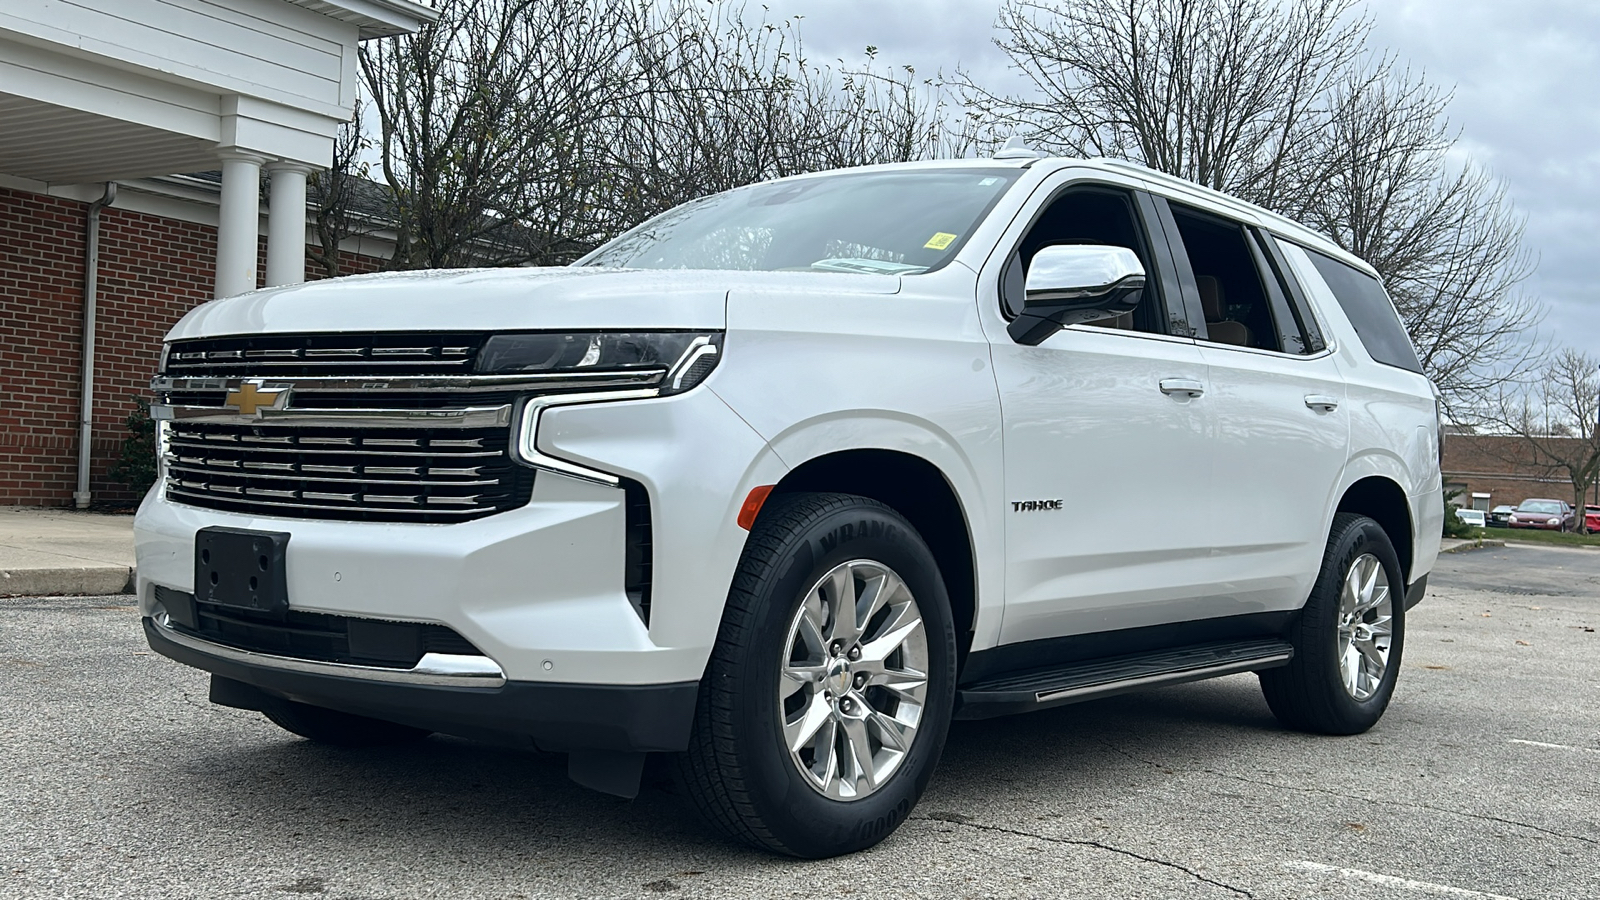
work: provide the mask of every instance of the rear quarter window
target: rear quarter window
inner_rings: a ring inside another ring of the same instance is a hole
[[[1346,314],[1370,356],[1377,362],[1422,374],[1423,369],[1392,302],[1377,279],[1353,267],[1310,249],[1302,247]]]

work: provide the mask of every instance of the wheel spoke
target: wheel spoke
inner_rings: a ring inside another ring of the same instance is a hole
[[[866,579],[864,588],[857,600],[857,615],[858,631],[863,632],[886,603],[891,601],[903,586],[897,577],[886,571],[881,571],[878,575]]]
[[[868,685],[883,688],[892,692],[903,702],[907,701],[921,704],[927,683],[926,674],[912,670],[885,669],[869,678]]]
[[[882,663],[912,635],[921,629],[922,621],[913,604],[903,604],[891,614],[892,618],[878,636],[862,644],[861,649],[861,661],[876,663]]]
[[[786,700],[796,692],[806,686],[818,683],[826,674],[826,668],[820,665],[802,666],[791,666],[785,667],[782,671],[782,680],[780,684],[780,700]]]
[[[1373,621],[1366,624],[1375,641],[1378,637],[1387,637],[1392,636],[1393,631],[1392,624],[1392,616],[1385,615],[1381,615],[1376,617]]]
[[[851,758],[851,781],[855,787],[854,794],[865,794],[876,786],[876,773],[870,741],[864,719],[845,716],[839,720],[846,746]]]
[[[1342,679],[1346,687],[1354,693],[1358,692],[1358,674],[1360,667],[1360,652],[1353,644],[1345,649],[1341,659]]]
[[[857,635],[856,609],[857,597],[852,569],[848,566],[841,566],[834,570],[827,579],[827,593],[831,615],[826,637],[830,641],[853,641]]]
[[[910,740],[906,724],[880,711],[868,707],[870,711],[868,718],[882,745],[896,751],[905,752],[909,749]]]
[[[833,717],[833,710],[825,695],[820,691],[815,693],[799,718],[791,722],[785,722],[784,729],[786,742],[791,753],[797,753],[811,743],[825,723],[829,722]]]

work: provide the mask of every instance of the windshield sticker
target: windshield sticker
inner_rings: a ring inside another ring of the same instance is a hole
[[[928,249],[939,250],[945,250],[957,237],[957,235],[943,232],[939,232],[934,234],[927,242],[924,247]]]
[[[979,185],[987,187],[999,183],[1002,179],[995,177],[986,177],[979,181]]]

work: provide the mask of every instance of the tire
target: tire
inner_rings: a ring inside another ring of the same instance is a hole
[[[859,496],[829,493],[780,494],[768,500],[748,539],[730,591],[718,637],[702,681],[690,746],[678,759],[678,776],[704,817],[729,836],[764,850],[805,858],[822,858],[860,850],[880,842],[905,821],[930,780],[946,740],[955,694],[956,645],[947,592],[934,557],[913,527],[890,507]],[[874,611],[860,627],[860,640],[836,610],[851,608]],[[829,598],[854,591],[858,604],[833,606]],[[909,671],[926,672],[921,688]],[[920,616],[920,640],[911,616]]]
[[[1381,718],[1392,696],[1400,668],[1404,641],[1405,588],[1397,555],[1386,533],[1372,518],[1342,512],[1335,516],[1322,566],[1307,603],[1289,636],[1295,652],[1289,665],[1258,673],[1267,703],[1278,720],[1287,727],[1314,733],[1349,736],[1367,731]],[[1351,572],[1359,563],[1362,572]]]
[[[431,732],[427,730],[286,700],[273,704],[273,708],[263,713],[269,720],[288,731],[317,743],[350,748],[387,746],[412,742],[427,737]]]

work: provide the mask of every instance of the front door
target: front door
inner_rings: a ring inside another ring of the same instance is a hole
[[[1209,427],[1207,365],[1183,325],[1181,300],[1164,283],[1136,193],[1103,186],[1074,186],[1045,203],[1007,260],[1001,290],[1004,305],[1017,309],[1027,264],[1040,247],[1058,243],[1097,243],[1131,247],[1141,258],[1150,276],[1141,307],[1127,317],[1065,328],[1035,347],[1018,345],[1002,332],[991,340],[1004,424],[1007,572],[1001,644],[1158,624],[1190,617],[1195,565],[1209,555],[1212,532],[1204,501],[1211,477],[1206,446]]]

